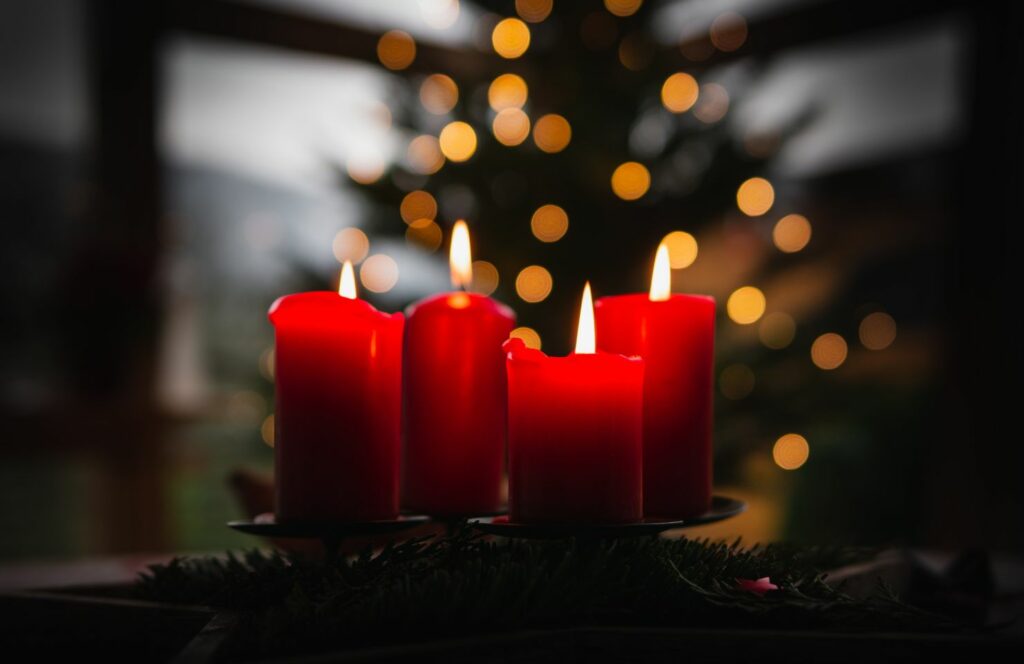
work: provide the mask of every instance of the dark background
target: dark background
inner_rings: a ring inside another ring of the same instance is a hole
[[[750,501],[749,514],[704,533],[770,539],[1018,548],[1022,545],[1019,412],[1021,290],[1015,256],[1021,244],[1020,8],[1014,3],[817,0],[648,0],[616,17],[600,2],[556,2],[550,15],[532,24],[528,51],[514,60],[496,56],[489,37],[498,19],[517,15],[515,2],[209,1],[155,3],[49,0],[5,5],[0,12],[0,281],[4,311],[0,341],[0,558],[219,548],[247,542],[221,525],[242,511],[224,479],[239,466],[270,471],[273,397],[266,308],[280,293],[335,286],[340,256],[367,257],[335,236],[356,227],[369,237],[368,255],[391,257],[399,279],[362,295],[389,312],[448,286],[444,249],[454,219],[469,220],[476,254],[500,275],[493,295],[510,304],[550,353],[569,351],[582,281],[591,279],[597,295],[646,290],[654,248],[671,231],[689,232],[700,246],[696,261],[673,272],[675,291],[714,294],[720,311],[716,365],[716,481],[719,489]],[[529,139],[511,148],[495,141],[486,88],[496,76],[511,71],[527,81],[530,122],[554,112],[569,120],[573,136],[566,149],[548,155]],[[425,175],[406,151],[415,136],[435,136],[453,119],[471,123],[479,140],[471,158]],[[671,114],[659,102],[660,85],[674,72],[691,73],[701,85],[696,106]],[[427,113],[417,94],[426,75],[449,75],[459,87],[459,102],[446,114]],[[378,61],[378,39],[391,28],[409,32],[418,48],[411,64],[393,72]],[[639,200],[622,201],[609,186],[612,171],[626,160],[642,162],[652,182]],[[569,216],[569,231],[555,243],[542,243],[530,233],[530,215],[542,204],[559,204]],[[398,209],[412,190],[428,191],[439,203],[427,234],[410,232]],[[803,214],[813,227],[807,247],[788,254],[773,244],[773,226],[787,214]],[[737,188],[751,176],[770,180],[776,196],[768,212],[751,217],[737,208]],[[729,295],[745,285],[760,289],[767,306],[752,324],[739,324],[726,312]],[[524,302],[515,277],[530,264],[544,266],[554,285],[542,301]],[[877,350],[864,345],[862,321],[880,311],[895,321],[896,337]],[[793,470],[782,469],[772,451],[789,432],[806,438],[810,455]],[[848,348],[838,368],[824,369],[811,358],[816,338],[838,333]],[[765,345],[765,320],[774,313],[792,319],[796,332],[781,348]],[[387,282],[387,258],[362,263],[363,285]]]

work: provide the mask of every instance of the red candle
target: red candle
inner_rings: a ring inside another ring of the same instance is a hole
[[[642,519],[642,389],[644,366],[642,359],[595,352],[593,314],[589,283],[585,289],[575,354],[562,358],[549,357],[538,350],[527,349],[519,338],[506,341],[509,394],[509,470],[510,520],[514,522],[613,523],[634,522]]]
[[[670,272],[667,248],[664,244],[658,249],[651,293],[600,298],[595,309],[600,349],[610,352],[638,355],[645,359],[643,444],[644,448],[644,503],[646,516],[677,517],[698,516],[710,507],[712,483],[712,374],[715,304],[713,297],[697,295],[671,295]]]
[[[405,343],[403,506],[434,515],[470,515],[499,511],[503,506],[502,490],[506,444],[506,379],[502,344],[514,327],[514,314],[509,308],[483,295],[455,292],[430,297],[411,306],[407,311],[408,327]],[[465,223],[460,220],[454,228],[451,247],[452,278],[455,285],[468,286],[472,278],[469,238]]]
[[[276,517],[281,521],[318,520],[364,521],[394,519],[398,513],[400,422],[401,350],[404,316],[400,314],[386,315],[356,296],[351,264],[346,263],[339,292],[308,292],[280,297],[268,311],[276,334],[275,365],[276,400],[275,415],[275,455]]]

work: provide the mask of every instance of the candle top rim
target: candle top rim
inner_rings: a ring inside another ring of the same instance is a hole
[[[360,298],[347,298],[334,291],[304,291],[280,296],[273,302],[268,311],[268,318],[273,325],[279,325],[288,317],[299,313],[333,312],[345,311],[346,314],[369,319],[399,321],[404,320],[404,315],[400,312],[388,313],[380,311],[369,302]],[[323,321],[317,319],[318,324]]]
[[[452,291],[429,295],[407,306],[405,310],[405,316],[410,317],[419,309],[443,307],[452,311],[465,311],[484,308],[493,310],[507,317],[515,319],[516,315],[514,310],[509,306],[489,296],[477,293],[458,291]],[[454,297],[459,297],[467,303],[463,306],[453,306],[450,300]]]
[[[675,301],[681,301],[685,300],[703,302],[707,302],[713,305],[717,304],[716,298],[712,295],[704,294],[672,293],[668,299],[664,300],[652,300],[648,293],[624,293],[626,294],[610,295],[603,296],[595,300],[595,308],[600,307],[602,302],[607,303],[616,301],[620,302],[637,300],[651,303],[652,305],[663,306],[667,303]]]
[[[644,360],[639,355],[624,355],[616,353],[612,353],[598,349],[596,353],[571,353],[565,356],[551,356],[537,349],[528,348],[523,340],[513,337],[503,342],[502,349],[506,355],[506,359],[510,361],[539,363],[544,362],[573,362],[577,363],[612,362],[622,362],[626,364],[643,366]]]

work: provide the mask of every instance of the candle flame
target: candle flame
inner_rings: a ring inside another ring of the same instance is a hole
[[[649,297],[651,301],[665,301],[670,299],[671,295],[671,270],[668,247],[663,240],[657,250],[653,270]]]
[[[338,292],[340,296],[350,299],[356,299],[357,295],[354,271],[351,261],[346,260],[342,268]]]
[[[591,287],[588,280],[585,286],[583,294],[578,327],[575,351],[576,354],[594,354],[596,351],[596,345],[594,311]]]
[[[472,260],[468,228],[465,221],[460,220],[455,223],[452,235],[450,249],[450,265],[451,279],[453,286],[458,287],[469,288],[472,281]]]

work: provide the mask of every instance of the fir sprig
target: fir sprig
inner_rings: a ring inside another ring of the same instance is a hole
[[[237,641],[249,652],[287,653],[508,629],[584,625],[707,626],[860,629],[936,629],[949,626],[942,618],[913,609],[882,588],[868,599],[856,599],[825,582],[824,570],[868,556],[864,550],[754,546],[685,539],[578,540],[493,542],[464,529],[444,538],[423,537],[385,546],[383,550],[325,562],[255,550],[239,555],[182,559],[151,568],[137,583],[140,596],[166,602],[206,605],[236,611],[243,615],[245,635]],[[781,589],[761,596],[738,587],[736,579],[754,579],[769,576]]]

